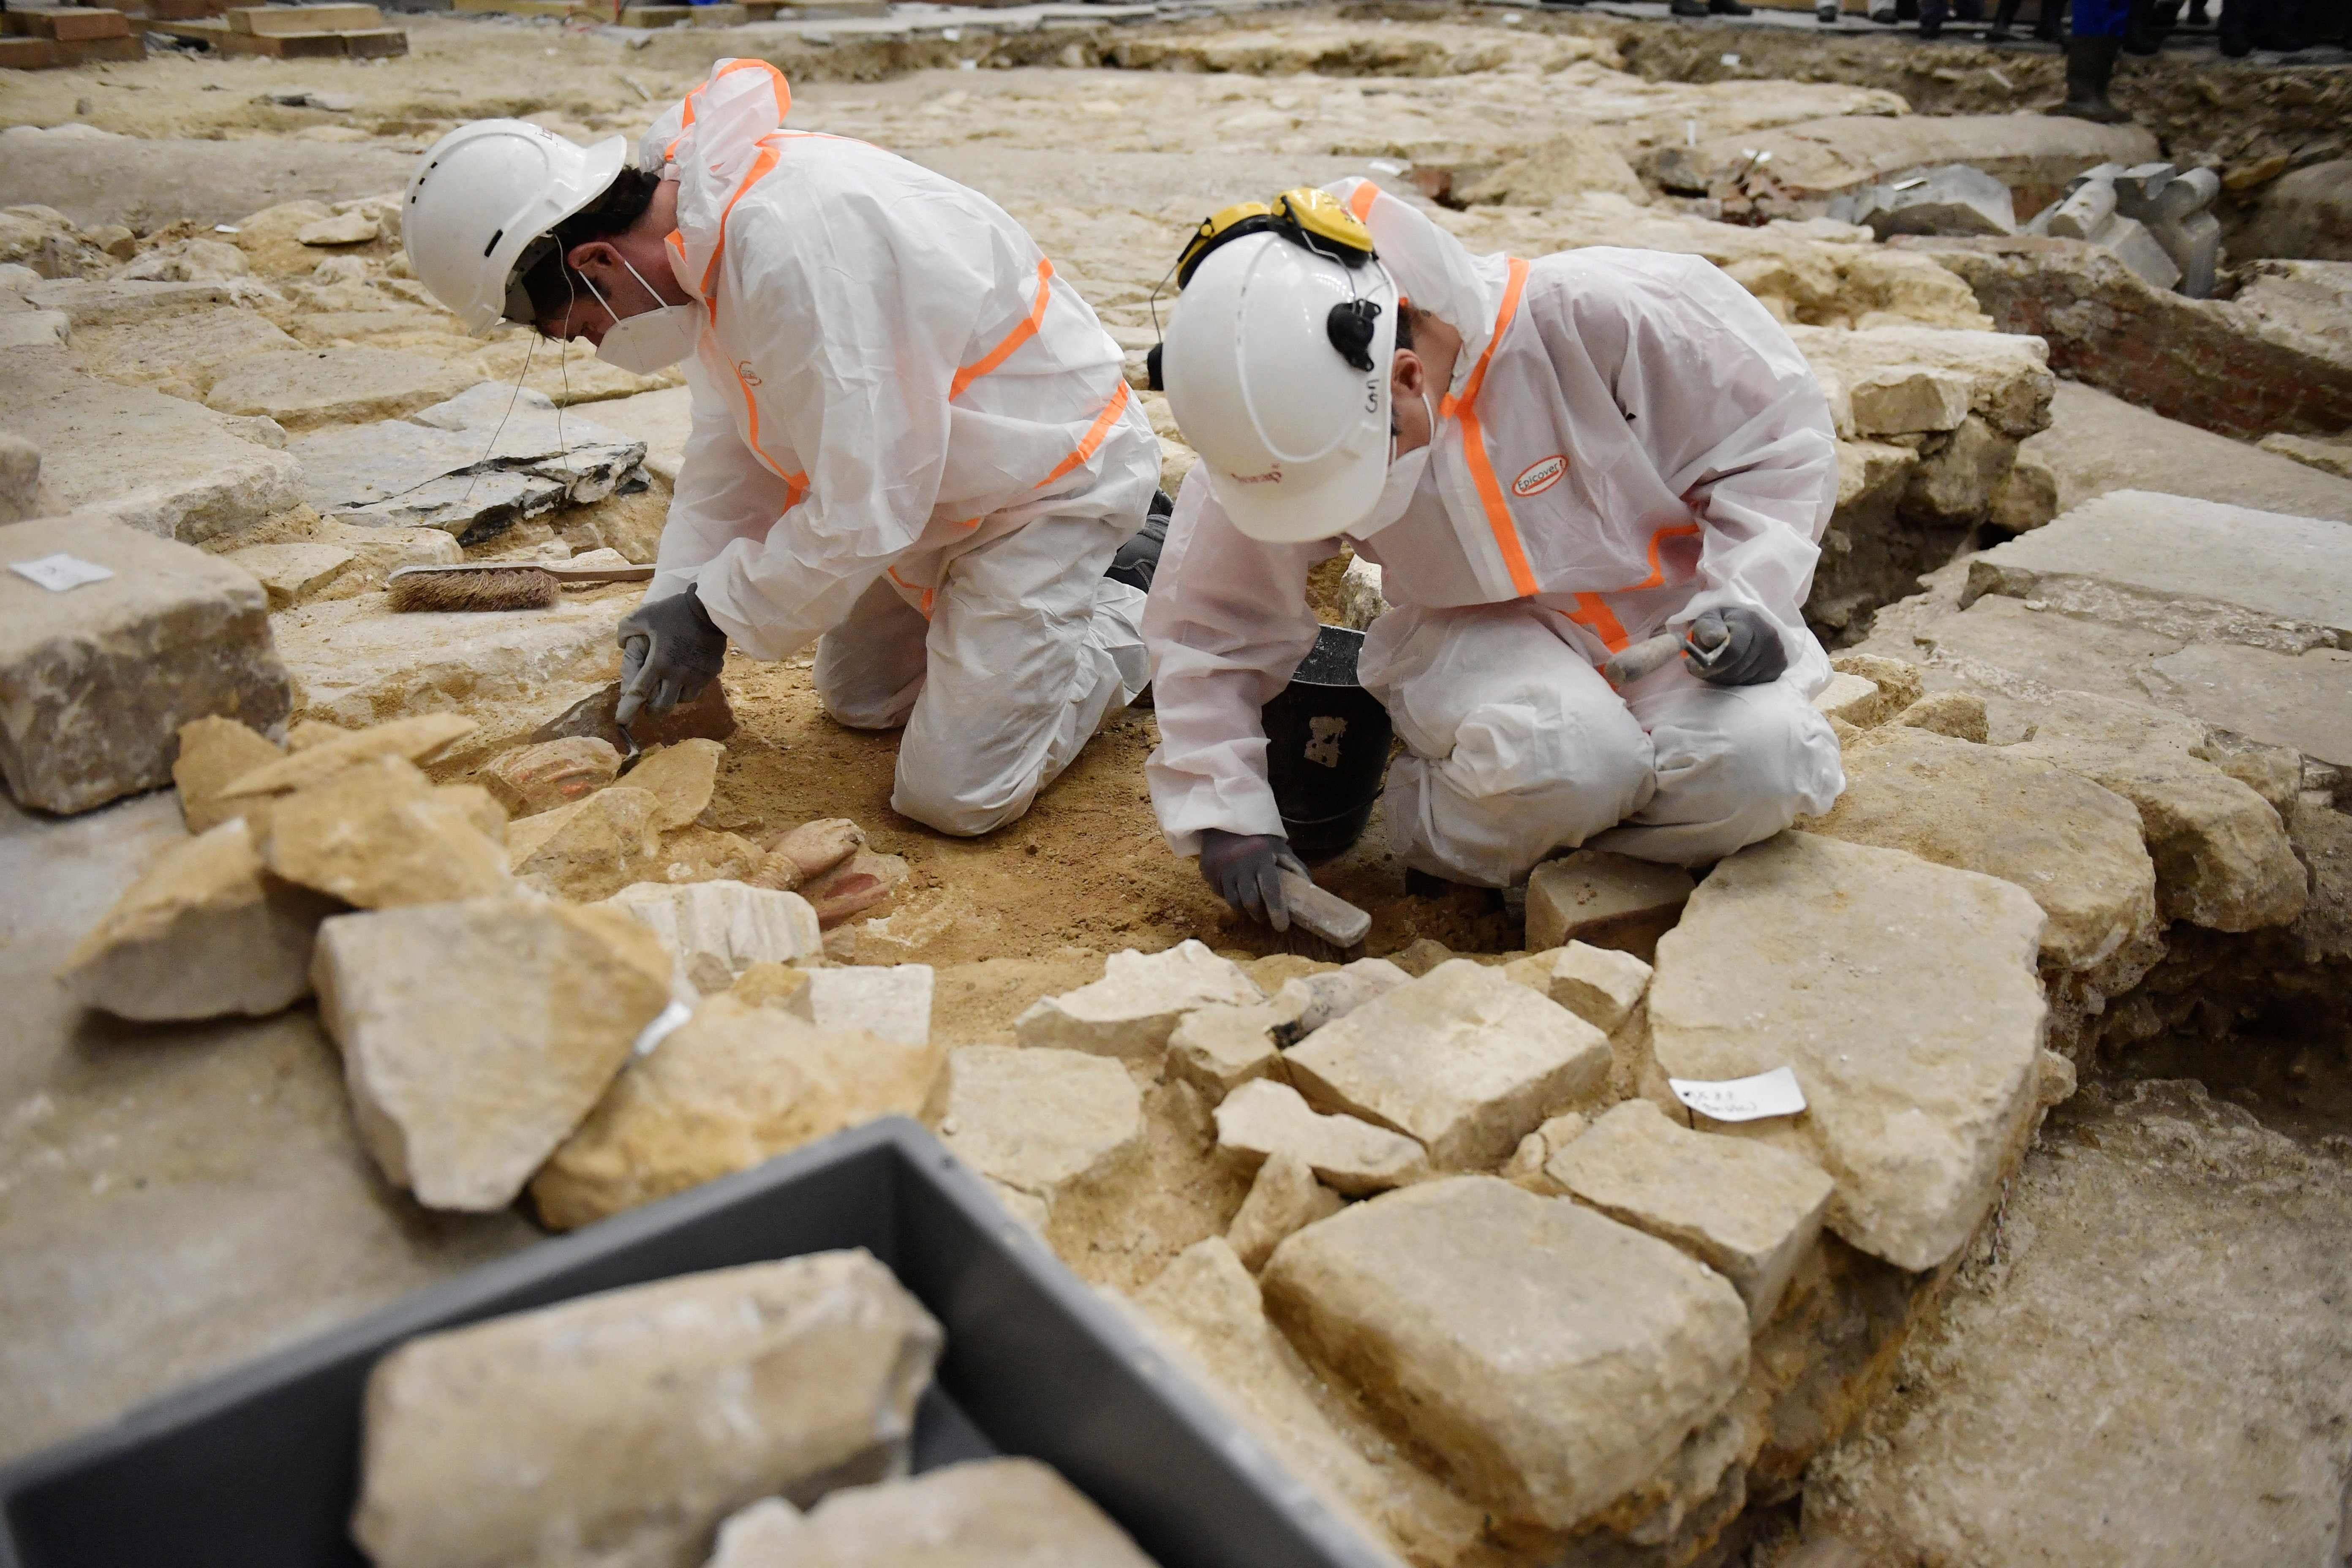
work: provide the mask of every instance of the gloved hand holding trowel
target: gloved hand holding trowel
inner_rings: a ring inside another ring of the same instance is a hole
[[[1601,668],[1610,684],[1621,689],[1653,673],[1679,653],[1686,668],[1700,679],[1726,688],[1759,685],[1779,679],[1787,668],[1786,653],[1778,633],[1765,616],[1745,606],[1736,605],[1704,611],[1681,630],[1663,633],[1628,647],[1609,658]]]

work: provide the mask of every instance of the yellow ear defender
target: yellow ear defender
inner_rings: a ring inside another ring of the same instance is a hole
[[[1353,268],[1373,257],[1374,248],[1369,228],[1330,194],[1310,186],[1283,192],[1270,203],[1248,202],[1227,206],[1202,221],[1188,238],[1177,262],[1176,278],[1180,291],[1202,260],[1222,245],[1248,234],[1272,232]]]
[[[1280,194],[1269,203],[1254,201],[1232,205],[1203,219],[1188,237],[1174,268],[1176,286],[1181,292],[1201,263],[1219,247],[1249,234],[1273,233],[1354,269],[1376,255],[1369,227],[1333,195],[1317,187],[1298,187]],[[1371,338],[1370,317],[1378,315],[1378,306],[1364,302],[1334,334],[1334,344],[1350,363],[1371,368],[1365,349]],[[1159,344],[1147,354],[1147,387],[1162,391]]]

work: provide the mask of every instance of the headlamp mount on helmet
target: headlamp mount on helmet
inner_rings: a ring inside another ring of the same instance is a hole
[[[1200,222],[1188,238],[1172,269],[1180,293],[1205,258],[1219,248],[1248,235],[1271,234],[1354,271],[1377,256],[1368,226],[1328,191],[1301,186],[1276,195],[1271,203],[1247,202],[1229,205]],[[1381,308],[1375,300],[1355,299],[1332,307],[1326,327],[1332,346],[1352,368],[1368,372],[1374,368],[1369,352]],[[1161,367],[1163,343],[1156,343],[1146,354],[1148,389],[1165,391]],[[1157,288],[1152,296],[1156,325]]]

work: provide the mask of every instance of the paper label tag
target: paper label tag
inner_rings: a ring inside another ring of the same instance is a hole
[[[1732,1122],[1797,1114],[1807,1110],[1807,1102],[1791,1069],[1785,1066],[1759,1075],[1737,1079],[1713,1081],[1668,1079],[1669,1086],[1677,1099],[1692,1110],[1716,1121]]]
[[[52,592],[63,593],[79,586],[110,579],[116,574],[110,569],[61,552],[40,558],[10,563],[9,569],[17,574]]]

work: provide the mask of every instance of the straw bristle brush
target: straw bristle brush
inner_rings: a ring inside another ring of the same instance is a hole
[[[656,573],[651,564],[582,567],[561,563],[488,562],[445,565],[409,565],[395,569],[387,578],[390,608],[398,612],[459,612],[551,608],[556,605],[564,585],[647,582]]]

